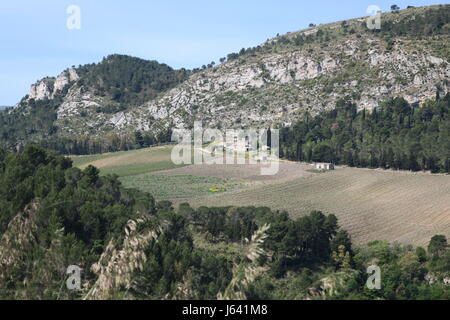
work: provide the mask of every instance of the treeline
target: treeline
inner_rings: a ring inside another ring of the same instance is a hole
[[[79,155],[98,154],[110,152],[125,151],[138,149],[165,144],[171,143],[172,132],[170,128],[169,129],[161,131],[155,135],[155,134],[149,132],[137,131],[131,133],[119,135],[113,133],[105,135],[101,137],[87,136],[82,136],[73,138],[61,137],[50,137],[44,140],[40,141],[39,145],[47,149],[54,150],[67,155]]]
[[[366,33],[377,36],[383,39],[387,42],[387,49],[392,50],[395,39],[399,37],[407,37],[410,39],[428,39],[432,35],[448,35],[450,31],[449,27],[450,19],[450,5],[438,5],[440,6],[429,8],[414,8],[410,6],[403,14],[401,18],[394,16],[386,17],[391,13],[384,13],[382,19],[382,29],[368,29],[366,20],[359,23],[350,23],[347,21],[342,21],[339,29],[333,30],[319,27],[317,31],[306,35],[303,33],[293,35],[289,33],[285,35],[281,36],[277,33],[277,38],[273,41],[268,41],[265,45],[248,48],[242,48],[239,52],[228,54],[227,57],[221,58],[221,62],[234,60],[244,56],[251,56],[263,52],[270,51],[277,48],[284,48],[301,47],[308,44],[315,43],[327,44],[333,39],[342,35],[354,34],[358,37],[363,37],[362,33]],[[448,55],[445,43],[436,49],[442,56]],[[313,28],[317,26],[312,23],[308,27]],[[414,13],[408,14],[408,10],[414,10]],[[395,14],[399,13],[396,8]]]
[[[438,7],[428,8],[415,8],[410,6],[403,12],[403,16],[399,19],[397,16],[386,17],[386,12],[382,18],[382,29],[369,29],[365,20],[361,22],[360,26],[352,26],[346,21],[341,21],[341,27],[344,34],[355,34],[361,31],[373,34],[383,38],[388,42],[388,48],[392,46],[392,42],[395,38],[402,37],[407,37],[411,39],[425,39],[432,35],[448,35],[449,31],[450,15],[450,5],[439,5]],[[295,43],[297,45],[301,45],[313,41],[317,41],[321,42],[329,40],[330,36],[327,31],[318,30],[316,34],[308,38],[301,35],[295,37],[291,40],[283,36],[281,44]],[[409,10],[414,10],[414,14],[407,14]],[[394,9],[395,14],[399,13],[398,9]]]
[[[357,111],[357,107],[354,103],[342,100],[338,101],[335,110],[324,112],[314,117],[307,116],[305,120],[287,128],[282,128],[280,135],[280,156],[295,161],[320,162],[329,162],[337,164],[360,167],[411,170],[413,171],[428,170],[434,173],[450,173],[450,93],[445,96],[419,106],[409,104],[402,98],[391,99],[382,103],[371,112],[365,110]]]
[[[411,15],[405,18],[399,19],[388,19],[383,22],[382,28],[378,31],[381,35],[395,37],[402,36],[406,36],[414,38],[422,38],[428,36],[441,34],[448,35],[449,31],[450,31],[448,25],[450,22],[450,5],[439,5],[439,7],[423,9],[408,8],[408,9],[416,10],[417,14]],[[366,27],[365,29],[371,32]]]
[[[362,37],[363,32],[371,34],[379,37],[386,41],[388,51],[392,50],[394,45],[395,39],[399,37],[406,37],[414,39],[428,39],[432,35],[447,35],[450,31],[448,26],[450,22],[450,5],[441,5],[436,8],[415,8],[409,5],[407,9],[416,10],[416,14],[404,15],[400,20],[396,16],[387,18],[383,15],[383,27],[380,29],[369,29],[365,20],[360,23],[350,23],[347,21],[342,21],[339,29],[332,30],[327,28],[318,28],[316,32],[308,33],[310,34],[300,33],[293,35],[290,33],[281,36],[277,34],[274,40],[267,39],[266,44],[247,48],[243,48],[237,52],[233,52],[219,59],[220,63],[236,60],[242,57],[249,57],[281,48],[303,47],[303,46],[314,43],[327,44],[333,39],[342,35],[351,35],[355,34],[358,38]],[[445,43],[440,46],[433,49],[440,55],[445,57],[448,54]],[[213,62],[191,71],[195,73],[214,67],[217,63]],[[397,15],[400,8],[394,5],[391,9]],[[309,23],[309,28],[314,28],[317,26],[313,23]]]
[[[150,194],[123,188],[116,176],[101,176],[95,167],[90,166],[83,170],[72,167],[71,160],[55,153],[31,145],[17,153],[0,152],[0,299],[211,299],[222,298],[261,299],[450,299],[449,291],[442,279],[450,276],[450,254],[446,237],[441,235],[434,236],[427,249],[395,245],[377,241],[365,246],[353,246],[349,234],[339,227],[336,217],[316,211],[293,221],[286,212],[254,207],[192,208],[185,202],[176,211],[168,200],[156,202]],[[366,286],[366,267],[375,262],[382,270],[382,289],[370,291]],[[78,265],[83,271],[81,291],[69,290],[65,285],[68,265]],[[324,280],[327,284],[328,289],[321,285]]]

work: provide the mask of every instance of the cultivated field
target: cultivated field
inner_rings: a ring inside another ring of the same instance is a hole
[[[90,165],[92,165],[100,169],[103,175],[116,173],[119,176],[127,176],[174,168],[179,167],[171,161],[171,146],[161,146],[159,147],[155,147],[143,149],[96,155],[76,156],[71,157],[75,166],[82,169]]]
[[[169,170],[158,171],[145,174],[121,177],[120,179],[125,186],[142,190],[151,193],[158,200],[170,200],[177,204],[197,198],[218,194],[224,194],[238,190],[251,188],[268,183],[287,181],[295,177],[297,178],[314,174],[306,171],[310,166],[288,163],[281,163],[279,173],[274,176],[263,176],[260,174],[261,166],[244,164],[240,165],[191,165]]]
[[[204,176],[221,178],[242,180],[248,183],[262,183],[260,184],[289,181],[296,178],[300,178],[316,174],[311,171],[312,167],[308,165],[284,161],[280,161],[277,175],[261,175],[261,170],[264,166],[266,169],[269,165],[261,164],[231,164],[227,165],[215,164],[191,165],[169,170],[154,172],[154,174],[174,175],[183,174],[188,174],[198,176]]]
[[[341,225],[350,232],[356,243],[363,243],[375,240],[384,240],[421,245],[426,245],[434,234],[443,234],[450,238],[450,176],[353,168],[339,168],[334,171],[322,173],[313,172],[310,165],[281,161],[278,174],[273,176],[260,176],[260,165],[216,165],[212,164],[179,166],[174,165],[170,159],[171,147],[158,147],[147,149],[93,156],[73,157],[75,164],[82,168],[91,163],[101,169],[102,174],[117,173],[125,186],[136,188],[152,193],[157,200],[172,200],[176,204],[187,201],[195,207],[203,205],[210,206],[266,206],[280,210],[286,210],[294,217],[308,213],[312,210],[320,210],[326,213],[333,213],[338,217]]]
[[[121,177],[120,180],[126,187],[139,189],[150,193],[158,200],[170,200],[180,202],[188,201],[194,198],[207,195],[219,193],[223,193],[235,190],[244,186],[244,183],[236,180],[207,176],[183,175],[172,174],[168,175],[156,174],[141,174],[143,175]]]
[[[169,169],[178,170],[177,168],[182,169],[183,166],[173,164],[171,158],[172,146],[159,146],[150,148],[97,155],[77,156],[72,157],[75,166],[84,169],[90,164],[100,169],[102,175],[113,174],[117,174],[125,187],[136,188],[150,193],[158,200],[189,200],[193,198],[205,195],[228,192],[239,188],[245,185],[245,182],[239,180],[218,176],[194,174],[198,172],[194,170],[192,174],[175,171],[166,175],[162,173]],[[151,174],[157,171],[155,175]]]
[[[298,178],[286,182],[268,184],[225,194],[194,199],[190,202],[195,206],[205,205],[210,206],[239,205],[267,206],[275,209],[286,210],[294,217],[302,215],[314,210],[321,210],[327,213],[333,213],[338,217],[341,225],[350,232],[355,242],[364,243],[377,239],[422,245],[426,245],[434,234],[444,234],[450,237],[450,176],[376,170],[351,168],[341,168],[335,171]]]

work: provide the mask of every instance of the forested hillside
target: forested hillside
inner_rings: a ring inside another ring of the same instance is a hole
[[[446,173],[450,173],[450,93],[445,96],[421,105],[412,105],[400,98],[392,99],[381,103],[379,107],[369,111],[364,109],[358,112],[355,104],[350,101],[341,100],[336,105],[335,109],[307,119],[281,131],[281,156],[296,161],[320,161],[359,167],[384,168],[418,171],[423,170]]]
[[[265,127],[272,125],[284,126],[303,120],[307,114],[313,115],[333,109],[338,101],[349,96],[359,109],[373,110],[382,102],[399,96],[412,104],[422,103],[438,94],[444,95],[449,91],[450,59],[450,5],[439,5],[382,13],[382,30],[367,29],[366,17],[320,25],[274,37],[253,48],[243,48],[237,53],[230,53],[216,64],[212,62],[191,72],[184,69],[175,70],[164,64],[121,55],[111,55],[99,63],[69,68],[56,77],[47,77],[33,84],[30,91],[15,108],[0,113],[0,145],[9,150],[16,150],[33,141],[45,147],[72,154],[87,154],[123,150],[168,141],[169,131],[175,127],[191,128],[194,121],[201,121],[207,126],[218,128]],[[147,137],[145,143],[139,142],[139,136]]]
[[[290,219],[287,213],[253,207],[193,208],[183,203],[176,211],[168,201],[155,202],[150,194],[124,189],[115,176],[100,177],[97,169],[91,166],[82,171],[71,167],[71,160],[35,146],[29,146],[21,153],[0,152],[0,298],[7,299],[274,299],[450,299],[450,289],[443,282],[450,269],[450,252],[445,236],[434,236],[427,249],[396,245],[377,241],[361,247],[353,246],[348,233],[340,228],[335,216],[316,211],[295,220]],[[378,264],[384,274],[381,290],[369,290],[365,284],[367,278],[366,267],[371,264]],[[68,290],[66,285],[68,265],[77,265],[83,269],[81,290]]]
[[[101,63],[81,66],[76,69],[81,78],[78,82],[78,86],[84,86],[93,90],[94,94],[100,96],[107,97],[118,105],[100,107],[99,112],[114,113],[138,105],[155,98],[160,93],[171,88],[187,79],[190,72],[184,69],[175,70],[168,66],[157,62],[117,54],[106,57]]]
[[[78,135],[75,139],[72,135],[61,134],[61,124],[57,124],[58,114],[62,108],[77,109],[80,113],[81,119],[79,123],[79,127],[85,127],[85,122],[89,112],[98,117],[115,114],[137,106],[155,98],[160,94],[186,80],[190,72],[184,69],[175,70],[164,64],[123,55],[116,55],[107,56],[101,63],[85,65],[65,71],[56,78],[46,78],[34,85],[30,93],[16,107],[0,112],[0,145],[8,149],[21,149],[26,143],[33,142],[38,143],[45,147],[68,154],[89,153],[98,153],[110,151],[126,150],[142,147],[143,142],[136,138],[138,131],[125,134],[117,134],[112,132],[107,135],[87,134]],[[170,134],[165,130],[158,132],[154,135],[149,133],[145,134],[145,146],[152,145],[158,142],[165,142],[170,141]],[[69,96],[80,95],[84,97],[95,97],[89,104],[86,109],[78,109],[81,102],[77,100],[68,102]]]

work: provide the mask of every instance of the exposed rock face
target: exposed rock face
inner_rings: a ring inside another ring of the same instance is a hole
[[[146,105],[128,112],[133,115],[129,121],[124,121],[126,113],[121,116],[122,121],[116,122],[117,118],[111,118],[108,122],[120,131],[130,126],[144,130],[151,126],[150,118],[180,127],[189,126],[195,120],[201,120],[214,126],[239,126],[264,125],[275,122],[282,123],[290,123],[307,110],[315,113],[321,110],[333,108],[337,100],[348,96],[353,97],[360,108],[373,109],[381,100],[400,95],[412,103],[434,98],[436,94],[436,85],[440,85],[443,91],[448,91],[448,85],[444,80],[450,76],[450,64],[442,59],[434,57],[425,52],[412,54],[399,43],[393,52],[384,52],[381,41],[361,39],[357,41],[349,41],[336,47],[337,51],[308,53],[302,50],[289,53],[269,55],[258,61],[235,61],[193,76],[188,81],[173,89],[159,99],[151,101]],[[372,47],[371,51],[362,50],[369,43]],[[434,61],[435,67],[429,69],[430,59]],[[345,56],[345,51],[350,48],[352,52]],[[351,69],[353,64],[357,65],[358,69]],[[348,72],[353,74],[342,79]]]
[[[57,92],[62,91],[66,85],[67,85],[79,79],[79,77],[75,69],[68,69],[60,74],[56,79],[55,81],[53,95]]]
[[[21,212],[14,217],[8,225],[7,231],[2,236],[0,240],[0,280],[4,280],[8,278],[16,266],[21,264],[24,257],[30,250],[34,244],[35,240],[35,234],[37,227],[35,222],[35,218],[39,207],[39,201],[33,201]]]
[[[33,85],[31,87],[29,94],[29,99],[42,100],[51,97],[53,89],[51,83],[48,79],[44,79]]]
[[[283,38],[277,37],[260,46],[265,49],[253,54],[244,55],[239,58],[191,75],[186,81],[138,107],[130,107],[112,112],[100,112],[102,107],[114,104],[113,100],[82,84],[76,70],[70,68],[55,79],[44,79],[32,87],[29,97],[35,99],[50,99],[67,87],[63,101],[57,111],[56,125],[61,136],[87,135],[100,136],[113,132],[123,134],[138,130],[157,132],[168,127],[191,127],[195,119],[213,127],[259,127],[274,124],[288,125],[303,117],[306,112],[315,114],[323,110],[333,108],[339,99],[352,99],[360,108],[373,109],[380,101],[393,97],[402,97],[412,104],[435,98],[438,88],[442,93],[449,92],[450,62],[448,57],[435,54],[450,43],[449,35],[441,35],[430,42],[399,37],[395,38],[389,48],[387,42],[381,37],[368,33],[339,33],[342,23],[333,23],[304,31],[288,34],[288,38],[300,34],[306,35],[337,32],[338,37],[302,45],[293,45],[289,47],[276,46]],[[366,20],[356,19],[346,22],[348,28],[360,26]]]
[[[64,71],[56,78],[45,78],[32,85],[28,97],[30,99],[41,100],[48,99],[52,99],[57,93],[62,91],[66,86],[78,80],[79,77],[75,69],[69,69]]]

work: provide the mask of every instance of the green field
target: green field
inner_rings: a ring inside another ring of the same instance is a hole
[[[230,179],[225,179],[214,177],[205,177],[190,175],[171,175],[149,174],[142,174],[144,175],[120,177],[120,180],[126,187],[139,189],[151,193],[157,200],[169,200],[182,199],[187,200],[201,196],[212,194],[221,193],[234,190],[238,188],[240,184]]]
[[[185,174],[174,175],[149,174],[155,172],[178,168],[183,166],[173,164],[170,157],[172,148],[171,146],[158,147],[104,154],[98,155],[76,156],[72,157],[75,166],[82,169],[90,165],[92,165],[100,169],[101,175],[114,174],[118,175],[124,186],[130,188],[134,188],[151,193],[158,200],[186,200],[206,195],[231,191],[239,188],[241,184],[236,180],[218,177],[207,177]]]
[[[113,174],[123,177],[164,170],[180,167],[179,165],[175,165],[171,160],[171,146],[161,146],[136,150],[126,151],[96,155],[78,156],[71,157],[75,166],[82,169],[90,165],[92,165],[100,169],[102,175]]]

